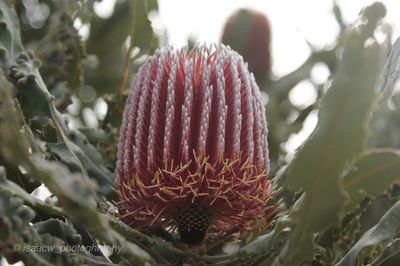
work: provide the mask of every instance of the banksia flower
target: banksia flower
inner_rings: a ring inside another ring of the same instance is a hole
[[[246,9],[240,9],[230,17],[225,24],[221,40],[222,43],[228,45],[233,49],[243,56],[245,62],[247,62],[249,66],[249,70],[254,74],[258,84],[263,84],[270,78],[271,66],[271,53],[270,49],[271,37],[271,33],[270,24],[267,18],[264,14]]]
[[[177,229],[183,242],[188,243],[199,243],[203,240],[207,232],[220,233],[236,228],[244,230],[252,230],[267,222],[272,210],[267,203],[272,194],[268,173],[269,166],[267,144],[267,128],[264,109],[256,83],[240,56],[229,48],[222,45],[213,48],[199,47],[186,54],[183,50],[176,51],[171,48],[158,50],[139,70],[135,78],[125,107],[118,150],[116,187],[117,191],[119,215],[124,222],[137,229],[164,228],[171,230]]]

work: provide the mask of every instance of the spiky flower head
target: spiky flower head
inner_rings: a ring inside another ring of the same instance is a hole
[[[249,72],[240,55],[225,46],[221,45],[214,47],[199,46],[187,54],[184,50],[177,51],[171,48],[158,50],[138,71],[125,106],[118,150],[116,185],[120,218],[134,228],[143,229],[155,228],[178,229],[182,242],[195,243],[201,242],[207,232],[222,232],[237,228],[248,230],[254,229],[270,215],[272,209],[266,205],[272,193],[268,176],[269,165],[267,143],[267,127],[264,108],[259,91],[253,76]]]
[[[233,49],[243,56],[244,60],[248,63],[250,72],[253,72],[257,81],[260,85],[265,83],[270,78],[271,66],[271,53],[270,49],[271,43],[271,31],[270,24],[266,16],[259,12],[247,9],[239,9],[238,11],[231,15],[225,24],[221,40],[222,43],[228,45]]]

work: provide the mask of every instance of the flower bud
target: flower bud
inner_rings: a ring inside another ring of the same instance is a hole
[[[271,71],[271,53],[270,49],[271,35],[270,23],[265,15],[261,13],[245,9],[240,9],[230,17],[225,24],[221,41],[224,44],[228,45],[233,49],[243,56],[245,62],[247,62],[249,66],[249,70],[254,74],[259,85],[263,84],[270,79]]]

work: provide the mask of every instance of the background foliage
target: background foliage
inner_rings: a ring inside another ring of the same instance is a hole
[[[104,20],[93,12],[94,0],[69,1],[35,0],[0,1],[0,149],[0,255],[10,263],[21,261],[28,265],[154,265],[180,265],[184,263],[213,265],[400,265],[400,178],[399,97],[395,89],[400,63],[400,40],[392,46],[382,21],[386,11],[382,4],[375,3],[363,11],[359,21],[351,26],[342,20],[339,6],[332,7],[342,31],[330,48],[314,52],[298,69],[286,76],[259,85],[268,96],[267,114],[271,165],[271,177],[280,193],[276,200],[280,210],[274,225],[262,232],[244,236],[235,242],[230,234],[220,239],[214,239],[197,249],[190,249],[179,244],[175,238],[163,231],[137,232],[115,218],[114,172],[119,128],[125,100],[133,76],[141,62],[157,48],[166,37],[154,34],[147,14],[158,9],[156,0],[118,0],[112,16]],[[304,108],[295,107],[288,98],[290,90],[302,80],[309,79],[311,70],[318,61],[328,65],[332,76],[326,84],[314,84],[319,96],[317,101]],[[282,147],[291,134],[299,132],[310,112],[318,112],[318,124],[314,132],[298,151],[293,160],[289,159]],[[53,246],[57,252],[26,251],[14,247]],[[77,29],[78,25],[90,25],[88,37],[82,38]],[[118,246],[122,250],[111,253],[91,247]],[[45,185],[52,194],[44,200],[38,198]],[[374,36],[385,35],[385,41],[378,42]],[[87,248],[64,250],[65,246]]]

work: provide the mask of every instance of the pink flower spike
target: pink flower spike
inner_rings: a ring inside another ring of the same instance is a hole
[[[139,70],[135,78],[125,107],[118,150],[116,189],[117,191],[119,215],[124,222],[137,229],[164,228],[171,230],[178,230],[182,241],[189,244],[201,243],[210,232],[225,232],[235,228],[243,230],[254,230],[267,223],[273,208],[267,204],[273,193],[268,176],[269,166],[267,140],[267,124],[259,90],[252,74],[250,74],[240,55],[223,45],[212,47],[199,46],[187,53],[169,48],[159,49]]]

